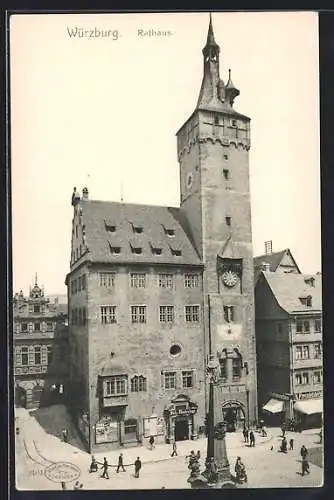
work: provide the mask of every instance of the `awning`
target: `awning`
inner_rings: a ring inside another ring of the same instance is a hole
[[[319,399],[301,400],[296,402],[294,405],[294,410],[304,414],[309,415],[323,412],[323,399],[321,398]]]
[[[263,406],[263,410],[267,411],[271,413],[279,413],[283,411],[284,406],[284,402],[275,399],[271,399]]]

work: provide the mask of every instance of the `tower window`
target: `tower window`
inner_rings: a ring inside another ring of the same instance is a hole
[[[234,321],[234,306],[224,306],[224,318],[227,323],[230,323]]]
[[[227,169],[223,169],[223,173],[225,180],[229,180],[230,178],[230,171]]]
[[[223,156],[224,160],[228,160],[228,154],[224,154]]]
[[[237,120],[233,119],[232,119],[231,123],[233,127],[236,127],[237,125]]]
[[[226,224],[227,226],[231,226],[231,218],[232,217],[228,216],[226,217],[225,218]]]

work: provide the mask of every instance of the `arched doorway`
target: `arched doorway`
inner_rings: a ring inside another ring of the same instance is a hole
[[[27,397],[25,389],[24,389],[18,385],[16,385],[15,390],[15,404],[17,407],[21,407],[26,408],[27,404]]]
[[[245,412],[242,403],[236,400],[228,400],[230,401],[225,401],[222,405],[223,420],[226,426],[227,432],[234,432],[238,430],[242,429],[245,423]]]

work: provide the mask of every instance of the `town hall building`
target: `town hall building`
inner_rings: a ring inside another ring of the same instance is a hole
[[[220,77],[220,48],[215,41],[211,19],[203,54],[203,77],[197,104],[193,112],[177,132],[177,151],[180,170],[181,197],[179,208],[91,200],[86,187],[81,194],[75,188],[72,196],[73,214],[70,270],[66,278],[69,308],[70,350],[69,399],[79,427],[91,452],[144,442],[153,434],[157,442],[170,442],[187,439],[196,439],[203,430],[208,409],[208,384],[206,368],[210,356],[219,356],[220,370],[217,405],[228,431],[234,431],[257,418],[255,321],[254,316],[254,281],[249,178],[250,118],[236,111],[233,104],[240,92],[232,82],[230,70],[226,84]]]

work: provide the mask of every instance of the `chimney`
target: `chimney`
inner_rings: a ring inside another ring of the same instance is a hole
[[[87,200],[89,199],[89,195],[88,188],[86,187],[84,187],[82,191],[82,198],[83,200]]]
[[[266,241],[265,244],[265,255],[270,255],[272,252],[272,240],[268,241]]]

